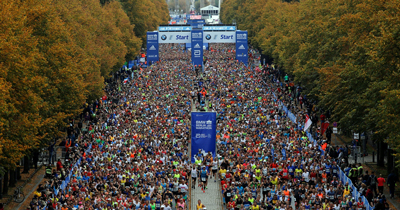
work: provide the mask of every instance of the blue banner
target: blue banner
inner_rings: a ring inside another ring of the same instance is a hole
[[[234,31],[236,30],[236,26],[203,26],[203,30],[218,31]]]
[[[286,152],[284,148],[283,147],[282,152],[283,160],[286,160]]]
[[[201,30],[192,30],[191,33],[191,56],[193,65],[203,65],[203,31]]]
[[[203,19],[190,19],[189,21],[188,19],[188,24],[192,26],[192,28],[197,29],[202,29],[202,28],[205,24],[205,20]]]
[[[192,27],[190,26],[159,26],[159,30],[160,32],[163,31],[191,31],[192,29]]]
[[[189,22],[187,23],[200,23],[205,24],[205,19],[191,19],[187,21]]]
[[[213,157],[215,157],[216,147],[216,112],[192,112],[191,115],[191,161],[193,164],[195,160],[194,157],[197,153],[198,155],[199,150],[204,153],[212,152]]]
[[[274,161],[275,156],[274,152],[274,148],[271,149],[272,160]]]
[[[158,32],[147,32],[147,60],[149,63],[150,64],[159,60],[159,47],[158,36]]]
[[[247,65],[248,63],[248,35],[247,31],[236,31],[236,60],[239,60],[237,61],[242,62]]]

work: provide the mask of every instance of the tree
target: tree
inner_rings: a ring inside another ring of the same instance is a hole
[[[32,28],[26,26],[27,21],[26,10],[22,3],[10,0],[5,0],[0,3],[0,78],[0,109],[0,151],[0,163],[6,170],[13,169],[24,155],[25,151],[40,144],[37,129],[42,125],[38,112],[41,102],[35,91],[40,84],[40,79],[28,71],[31,69],[37,69],[36,60],[41,57],[40,53],[36,50],[37,40],[32,36]]]
[[[168,24],[169,16],[168,6],[165,1],[161,0],[120,0],[121,4],[128,16],[131,24],[135,26],[134,31],[136,36],[142,39],[144,44],[146,39],[146,31],[152,31],[157,30],[157,27],[162,24]]]
[[[291,1],[270,0],[266,1],[256,0],[245,1],[241,0],[225,0],[223,4],[221,18],[224,23],[230,23],[235,20],[239,29],[248,30],[252,44],[262,49],[264,54],[274,58],[274,62],[283,70],[294,75],[296,82],[300,83],[304,90],[302,94],[307,94],[307,98],[311,98],[318,102],[318,106],[326,110],[333,110],[333,121],[338,121],[343,130],[352,130],[361,132],[374,131],[373,137],[381,145],[388,143],[389,147],[399,154],[399,132],[398,125],[400,117],[398,106],[400,99],[399,71],[400,61],[400,32],[398,15],[400,8],[400,2],[393,0],[386,1],[362,0],[351,1],[341,0],[327,0],[315,1],[311,0]]]

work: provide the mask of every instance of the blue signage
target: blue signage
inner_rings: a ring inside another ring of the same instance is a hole
[[[216,147],[216,112],[192,112],[191,115],[191,162],[194,163],[195,159],[193,157],[201,151],[201,153],[206,153],[211,152],[214,158],[215,157]]]
[[[191,19],[187,21],[190,23],[201,23],[205,24],[205,19]]]
[[[248,63],[248,35],[247,31],[236,31],[236,58],[238,61],[243,63],[247,65]]]
[[[159,26],[159,30],[160,32],[163,31],[191,31],[192,29],[192,27],[190,26]]]
[[[203,30],[219,31],[234,31],[236,30],[236,26],[203,26]]]
[[[191,33],[191,56],[193,65],[203,65],[203,31],[201,30],[192,30]]]
[[[188,20],[188,24],[189,24],[193,27],[191,28],[198,29],[202,29],[202,28],[205,24],[205,20],[203,19],[192,19]]]
[[[150,65],[151,63],[159,61],[159,47],[158,36],[158,32],[147,32],[147,61],[148,61]]]

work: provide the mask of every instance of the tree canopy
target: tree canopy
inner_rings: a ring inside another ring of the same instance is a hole
[[[168,21],[168,11],[165,1],[161,0],[135,1],[110,1],[88,0],[84,1],[76,0],[63,1],[51,0],[2,0],[0,4],[0,165],[11,170],[18,164],[20,159],[34,149],[45,147],[55,138],[64,135],[61,131],[68,119],[75,116],[81,112],[84,103],[98,99],[103,95],[104,81],[111,73],[119,69],[125,61],[132,60],[139,52],[143,38],[147,30],[154,30],[158,24]],[[131,2],[135,3],[125,12],[123,8],[126,2]]]
[[[224,0],[222,7],[221,21],[228,24],[235,20],[239,29],[248,30],[250,42],[265,54],[273,58],[278,65],[287,72],[295,76],[295,80],[304,88],[304,94],[318,102],[319,106],[325,110],[332,110],[333,120],[338,121],[342,130],[351,130],[359,132],[373,131],[375,139],[386,141],[395,151],[400,152],[400,129],[396,126],[400,121],[400,79],[400,27],[398,15],[400,11],[400,2],[396,0],[357,0],[353,1],[339,0],[306,0],[298,1],[264,0]]]
[[[167,4],[165,0],[120,0],[121,3],[130,20],[131,24],[135,26],[134,31],[137,37],[141,38],[144,42],[146,39],[146,31],[152,31],[157,30],[159,25],[167,24],[170,18]]]

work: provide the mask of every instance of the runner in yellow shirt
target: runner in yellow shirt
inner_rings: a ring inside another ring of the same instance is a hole
[[[201,209],[205,208],[205,205],[201,203],[201,201],[199,198],[197,205],[196,203],[197,210],[201,210]]]
[[[224,178],[227,172],[227,171],[228,170],[224,169],[221,168],[219,172],[219,173],[221,177],[221,179]]]

